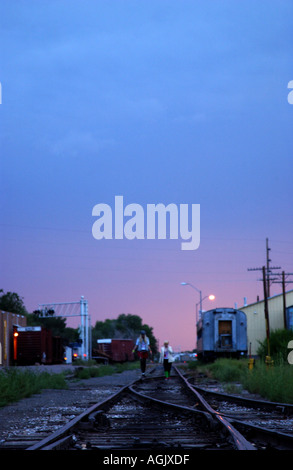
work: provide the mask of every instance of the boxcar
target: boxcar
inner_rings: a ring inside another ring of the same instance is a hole
[[[16,330],[18,334],[17,339],[17,365],[32,365],[36,363],[43,364],[48,364],[63,363],[63,349],[60,337],[53,337],[51,331],[41,327],[35,326],[37,327],[20,327]]]
[[[108,357],[110,362],[119,362],[134,361],[134,356],[132,352],[134,347],[134,343],[132,339],[101,339],[97,341],[97,353],[101,352],[100,353]]]
[[[238,358],[247,355],[247,323],[246,314],[242,311],[230,308],[218,308],[216,309],[207,311],[202,313],[202,316],[197,325],[197,353],[199,359],[207,360],[213,360],[219,357],[233,357]]]

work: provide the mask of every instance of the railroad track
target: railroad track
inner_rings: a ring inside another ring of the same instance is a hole
[[[25,449],[30,450],[47,450],[70,449],[75,450],[112,451],[165,451],[177,449],[179,451],[216,450],[293,449],[293,435],[273,431],[248,422],[248,417],[251,417],[250,410],[239,409],[239,402],[237,410],[227,410],[221,397],[214,395],[206,401],[207,391],[192,384],[180,372],[176,367],[172,367],[172,376],[170,380],[164,380],[161,367],[154,367],[148,373],[146,379],[133,381],[106,399],[93,405],[51,434]],[[279,410],[275,408],[274,413],[284,412],[284,408]],[[256,415],[261,412],[257,408]]]
[[[142,381],[138,380],[124,387],[109,398],[91,407],[87,410],[54,433],[32,446],[27,450],[49,450],[64,449],[110,451],[128,451],[181,449],[188,450],[218,450],[253,449],[253,447],[225,418],[218,415],[212,416],[210,412],[199,408],[203,408],[195,396],[192,388],[174,368],[173,376],[170,381],[164,381],[161,367]]]
[[[259,400],[216,392],[192,383],[192,379],[187,380],[194,389],[209,405],[215,412],[228,419],[231,423],[237,429],[250,441],[259,449],[264,449],[293,450],[293,405],[289,404]]]

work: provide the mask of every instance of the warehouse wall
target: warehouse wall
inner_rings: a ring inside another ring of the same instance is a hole
[[[3,311],[0,311],[0,366],[7,366],[12,365],[13,357],[13,326],[26,326],[27,320],[25,316]]]
[[[257,350],[259,346],[259,341],[263,341],[266,337],[266,330],[264,310],[264,301],[260,301],[240,308],[240,310],[246,313],[247,317],[248,352],[251,343],[251,353],[253,356],[257,355]],[[284,328],[283,303],[283,295],[279,294],[268,299],[269,322],[270,326],[270,331]],[[293,306],[293,290],[286,293],[286,307],[288,308]]]

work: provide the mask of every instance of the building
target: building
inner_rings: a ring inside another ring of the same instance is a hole
[[[17,352],[16,349],[16,342],[14,339],[14,333],[18,326],[23,327],[27,325],[27,320],[25,316],[3,311],[0,310],[0,366],[8,366],[12,365],[16,357]]]
[[[257,350],[259,346],[259,342],[262,342],[266,337],[266,326],[264,310],[264,300],[240,307],[240,310],[246,313],[247,319],[248,354],[255,356],[257,355]],[[268,298],[269,325],[271,331],[284,328],[283,298],[283,294],[279,294]],[[293,329],[293,290],[286,292],[286,324],[288,329]]]

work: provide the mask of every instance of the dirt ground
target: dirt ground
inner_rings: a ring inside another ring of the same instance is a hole
[[[96,403],[103,400],[117,391],[123,386],[140,377],[140,370],[134,370],[108,376],[93,378],[86,380],[73,380],[69,382],[69,389],[65,390],[44,390],[40,393],[10,404],[4,407],[0,408],[0,446],[8,440],[20,435],[30,437],[44,432],[44,437],[48,433],[48,429],[53,432],[73,418],[81,413],[92,404]],[[61,364],[63,365],[43,366],[29,366],[29,368],[37,372],[45,371],[52,373],[60,373],[64,371],[70,371],[74,372],[76,366]]]

